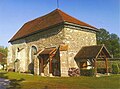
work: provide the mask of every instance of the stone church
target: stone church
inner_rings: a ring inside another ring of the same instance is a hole
[[[98,29],[92,26],[73,17],[58,9],[55,10],[45,15],[30,21],[24,24],[19,30],[9,41],[11,44],[11,46],[7,49],[9,50],[8,55],[7,66],[8,64],[8,69],[13,69],[17,72],[29,72],[37,75],[46,76],[68,76],[68,72],[69,68],[80,68],[75,60],[75,57],[76,55],[82,47],[87,46],[92,46],[97,45],[96,40],[96,32],[98,32]]]

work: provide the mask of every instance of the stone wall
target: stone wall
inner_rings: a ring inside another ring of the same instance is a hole
[[[24,43],[20,44],[15,44],[8,47],[8,59],[7,57],[8,60],[7,61],[8,69],[17,69],[14,71],[18,71],[23,72],[27,71],[28,66],[27,68],[28,64],[27,66],[28,63],[27,61],[28,59],[28,54],[27,56],[28,52],[28,49],[26,44]]]
[[[13,60],[17,59],[18,55],[18,47],[21,50],[20,53],[21,51],[20,55],[25,55],[20,57],[19,56],[20,61],[24,64],[20,64],[20,67],[19,65],[21,72],[29,71],[28,70],[28,66],[31,60],[31,47],[34,46],[37,48],[37,51],[42,49],[45,48],[55,47],[59,47],[60,44],[64,44],[68,45],[68,50],[62,51],[60,51],[60,60],[61,66],[60,64],[61,70],[61,76],[68,76],[68,69],[73,67],[77,67],[76,63],[74,59],[74,57],[81,48],[83,46],[92,45],[96,45],[96,33],[92,31],[88,31],[87,29],[76,28],[72,28],[68,26],[61,26],[63,25],[56,27],[44,30],[32,35],[15,41],[11,43],[12,45],[9,50],[10,50],[11,54],[9,52],[8,57],[8,63],[9,65],[9,60]],[[37,59],[35,59],[34,70],[35,74],[39,74],[39,64]],[[48,65],[44,71],[49,71]],[[22,65],[25,68],[21,68]],[[23,49],[24,51],[24,52],[22,51]]]
[[[21,72],[25,72],[28,71],[28,66],[31,61],[31,47],[34,46],[37,48],[37,52],[38,51],[44,48],[57,47],[62,43],[63,43],[64,34],[63,30],[63,26],[57,26],[59,27],[50,28],[52,29],[47,29],[43,31],[39,32],[35,34],[21,39],[14,41],[11,43],[13,45],[8,48],[13,48],[8,50],[10,51],[8,54],[8,65],[10,64],[9,61],[12,60],[13,60],[13,63],[16,59],[20,59],[20,63],[22,64],[19,65],[19,69]],[[38,69],[39,68],[38,65],[39,66],[37,62],[34,63],[37,63],[37,66],[35,64],[35,74],[39,74]],[[20,50],[18,53],[18,49]],[[48,65],[45,69],[47,69]],[[23,51],[24,49],[24,53]],[[44,70],[46,71],[48,70]],[[19,56],[20,55],[22,56]]]
[[[10,69],[14,68],[14,58],[15,60],[14,55],[13,48],[12,47],[14,46],[9,46],[8,49],[8,54],[7,61],[7,65],[8,69]]]
[[[61,76],[68,76],[68,71],[69,67],[68,60],[68,51],[60,51],[60,64],[61,72]]]
[[[93,31],[88,30],[90,31],[86,30],[88,29],[78,28],[80,29],[76,28],[72,28],[67,26],[68,27],[65,27],[64,31],[65,37],[63,42],[68,45],[68,53],[67,57],[68,55],[68,60],[69,68],[76,67],[78,67],[74,59],[75,56],[78,52],[83,46],[96,45],[96,33]]]

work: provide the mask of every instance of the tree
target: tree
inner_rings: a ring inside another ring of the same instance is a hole
[[[120,57],[120,41],[119,37],[115,34],[111,33],[113,34],[110,34],[110,40],[109,45],[109,49],[111,53],[114,57]]]
[[[4,54],[6,56],[7,56],[8,48],[3,46],[0,46],[0,52]]]
[[[0,63],[3,67],[3,70],[5,65],[6,65],[7,59],[7,53],[8,51],[7,47],[0,46],[0,52],[4,54],[5,56]]]
[[[112,55],[114,56],[112,57],[120,57],[120,39],[117,35],[112,33],[111,35],[108,31],[104,30],[106,29],[101,28],[99,33],[97,33],[97,43],[100,44],[105,44],[105,45],[110,53]]]
[[[100,31],[101,32],[97,33],[97,40],[98,44],[103,44],[103,43],[107,45],[108,43],[108,39],[109,41],[110,36],[109,32],[104,29],[100,29]]]

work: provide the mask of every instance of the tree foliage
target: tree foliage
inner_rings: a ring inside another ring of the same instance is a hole
[[[0,46],[0,52],[2,53],[7,57],[8,48],[3,46]]]
[[[107,31],[104,29],[100,29],[100,31],[101,32],[97,33],[97,40],[98,44],[105,44],[105,45],[112,56],[116,58],[120,57],[120,39],[117,35],[113,33],[111,34]]]
[[[7,53],[8,51],[7,47],[0,46],[0,52],[4,54],[5,55],[5,59],[4,57],[0,63],[3,67],[4,70],[7,60]]]

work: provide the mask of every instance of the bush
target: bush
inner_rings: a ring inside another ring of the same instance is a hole
[[[100,73],[105,74],[106,72],[106,68],[97,68],[97,73]],[[108,72],[111,73],[112,72],[111,68],[108,68]]]
[[[106,72],[106,68],[97,68],[97,72],[100,73],[105,74]]]
[[[120,73],[120,64],[118,64],[119,70],[119,75]]]
[[[80,71],[80,75],[87,76],[93,76],[94,74],[94,69],[81,69]]]
[[[119,68],[118,64],[112,64],[112,73],[114,74],[118,74],[119,72]]]
[[[118,64],[119,70],[120,68],[120,64]]]

